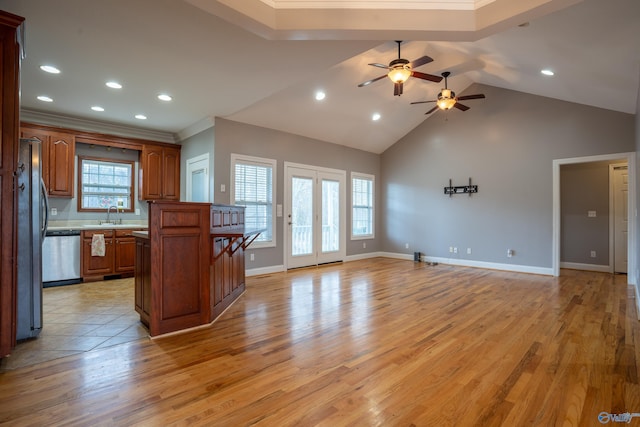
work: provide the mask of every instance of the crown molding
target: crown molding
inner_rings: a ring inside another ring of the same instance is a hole
[[[20,120],[32,123],[46,125],[63,127],[78,130],[97,133],[108,134],[123,137],[134,138],[158,142],[162,142],[176,144],[179,140],[176,135],[172,133],[120,125],[111,123],[94,121],[75,117],[58,115],[39,111],[22,108],[20,111]]]

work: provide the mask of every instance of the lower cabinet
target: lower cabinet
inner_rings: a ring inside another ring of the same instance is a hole
[[[141,322],[149,328],[151,308],[151,247],[149,239],[137,237],[135,240],[135,254],[137,262],[135,264],[135,310],[139,313]]]
[[[82,235],[81,262],[81,274],[83,281],[102,280],[106,277],[115,275],[126,276],[132,276],[134,272],[135,258],[135,239],[132,234],[133,229],[110,229],[104,230],[83,230]],[[92,249],[93,235],[100,234],[104,235],[105,248],[105,252],[104,256],[92,256]]]
[[[212,262],[210,268],[210,284],[211,306],[212,320],[220,314],[238,298],[245,291],[245,276],[244,249],[238,246],[239,242],[231,243],[233,239],[225,237],[212,237]]]
[[[98,230],[96,231],[82,231],[82,237],[81,260],[81,275],[84,281],[96,280],[100,280],[106,276],[114,274],[113,269],[114,253],[113,236],[114,234],[112,230]],[[92,247],[93,235],[104,235],[105,251],[104,256],[92,256]]]
[[[132,234],[132,230],[115,230],[114,257],[114,271],[116,274],[125,273],[132,273],[134,272],[136,249],[136,241]]]

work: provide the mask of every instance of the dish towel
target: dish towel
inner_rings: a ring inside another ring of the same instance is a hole
[[[102,257],[106,255],[104,234],[95,234],[92,236],[91,249],[91,256],[98,256]]]

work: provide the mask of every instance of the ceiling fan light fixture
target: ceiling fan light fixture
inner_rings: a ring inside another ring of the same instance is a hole
[[[394,83],[405,83],[412,74],[411,66],[406,59],[396,59],[390,63],[389,67],[390,71],[387,75]]]
[[[447,89],[443,89],[438,95],[437,100],[437,106],[442,110],[448,110],[452,108],[457,103],[455,93],[451,90]]]

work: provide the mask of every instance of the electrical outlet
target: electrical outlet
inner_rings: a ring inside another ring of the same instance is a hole
[[[221,184],[220,186],[220,190],[222,193],[226,192],[226,186],[225,184]]]
[[[596,252],[595,250],[591,250],[590,253],[590,257],[592,258],[596,258]]]
[[[141,209],[137,208],[135,210],[135,215],[139,215],[138,216],[140,215],[140,210]]]
[[[449,252],[452,253],[453,253],[453,248],[451,245],[449,248]]]
[[[254,261],[255,259],[255,257],[253,253],[251,253],[250,256],[250,261]]]
[[[456,247],[453,248],[453,253],[456,254],[458,253],[458,248]]]
[[[468,255],[472,254],[472,250],[471,248],[467,248],[466,252]]]
[[[50,212],[51,216],[57,216],[58,212],[57,213],[57,208],[53,207],[54,208],[51,208]]]
[[[408,249],[409,248],[409,244],[407,243],[405,243],[405,248]]]
[[[514,256],[515,252],[514,250],[510,249],[508,249],[507,252],[507,257],[509,257],[509,258]]]

